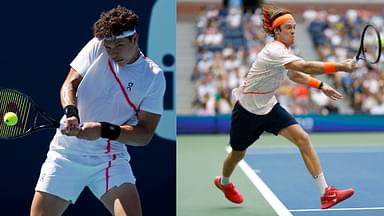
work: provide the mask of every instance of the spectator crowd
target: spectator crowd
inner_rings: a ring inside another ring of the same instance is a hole
[[[195,86],[195,98],[193,104],[198,115],[207,115],[226,114],[230,113],[235,101],[230,91],[241,84],[251,64],[256,60],[256,56],[266,43],[273,40],[264,33],[260,13],[261,9],[243,11],[242,7],[214,8],[205,7],[196,19],[196,59],[194,69],[191,75],[191,80]],[[345,95],[344,103],[335,102],[330,100],[318,90],[310,89],[306,86],[296,84],[287,79],[282,84],[276,96],[281,104],[292,114],[318,114],[353,113],[384,114],[384,75],[383,70],[384,62],[383,58],[378,64],[370,65],[360,62],[357,70],[351,74],[340,72],[326,77],[326,81]],[[368,23],[374,24],[383,34],[384,28],[384,16],[364,10],[349,10],[342,14],[330,11],[308,9],[303,14],[304,23],[313,41],[313,46],[307,48],[316,50],[321,61],[341,62],[348,58],[353,58],[356,53],[360,43],[360,36],[362,28]],[[300,56],[299,52],[294,46],[293,51]]]

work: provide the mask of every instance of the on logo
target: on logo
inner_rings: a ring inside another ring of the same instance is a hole
[[[130,92],[131,90],[132,86],[133,88],[134,83],[130,82],[129,81],[127,88]]]

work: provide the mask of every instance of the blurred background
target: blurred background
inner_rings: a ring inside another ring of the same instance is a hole
[[[337,1],[327,0],[253,0],[177,0],[177,31],[176,50],[178,58],[176,66],[177,96],[177,175],[178,215],[204,215],[209,212],[213,215],[275,215],[276,211],[269,211],[263,208],[265,200],[254,194],[250,195],[255,203],[244,204],[247,208],[237,208],[227,202],[212,184],[214,176],[221,174],[221,167],[229,137],[230,114],[235,101],[230,91],[241,84],[250,66],[255,60],[258,53],[266,43],[272,40],[263,32],[260,7],[264,2],[288,9],[292,12],[297,22],[293,52],[306,60],[314,60],[340,62],[355,56],[359,47],[362,28],[368,23],[375,25],[384,36],[384,3],[380,0],[341,0]],[[321,75],[317,77],[342,93],[345,98],[336,102],[330,100],[318,90],[294,83],[285,79],[276,95],[279,101],[311,135],[315,147],[321,149],[336,145],[344,151],[352,147],[382,146],[384,126],[384,60],[383,56],[378,64],[370,65],[360,62],[357,70],[352,74],[341,72],[330,75]],[[286,149],[294,146],[285,140],[266,134],[253,146],[257,149],[261,148]],[[253,186],[249,186],[248,180],[244,180],[244,173],[239,173],[233,178],[244,185],[244,190],[253,191]],[[187,189],[193,182],[202,187],[200,191]],[[278,165],[279,161],[271,160],[270,164]],[[374,166],[379,165],[379,161],[373,161]],[[296,185],[300,188],[304,183],[300,182]],[[375,212],[371,215],[379,215],[383,212]],[[261,167],[251,167],[256,171]],[[299,168],[304,173],[304,166]],[[281,156],[273,154],[274,158]],[[360,160],[354,157],[350,160]],[[289,161],[280,163],[289,164]]]
[[[248,69],[265,43],[271,40],[262,30],[262,24],[259,7],[262,1],[249,1],[237,0],[219,1],[215,0],[201,1],[187,1],[179,0],[177,6],[177,51],[180,58],[177,63],[177,83],[184,87],[188,86],[192,91],[179,92],[177,107],[178,114],[194,114],[202,116],[230,113],[234,100],[231,94],[231,89],[241,84]],[[363,2],[350,0],[338,1],[336,3],[324,1],[282,1],[265,1],[291,10],[297,20],[296,43],[293,49],[296,54],[307,60],[315,60],[339,62],[356,55],[360,40],[361,31],[365,24],[372,23],[383,33],[384,20],[383,15],[384,10],[380,1],[367,1]],[[383,97],[384,89],[383,68],[384,60],[373,66],[361,66],[354,74],[340,73],[320,77],[345,95],[345,100],[334,103],[321,94],[318,90],[296,85],[286,79],[277,95],[281,104],[293,114],[384,114]]]

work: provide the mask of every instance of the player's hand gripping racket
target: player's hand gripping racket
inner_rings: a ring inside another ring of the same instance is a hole
[[[379,31],[373,26],[373,25],[369,24],[364,27],[364,28],[362,32],[360,46],[357,54],[355,57],[354,61],[356,62],[359,60],[363,60],[368,63],[371,64],[375,64],[379,62],[381,55],[382,42],[381,39]]]
[[[63,128],[63,125],[58,121],[51,117],[47,114],[39,109],[30,97],[18,91],[12,89],[4,88],[0,88],[0,120],[1,118],[0,127],[0,139],[12,139],[22,137],[42,129],[55,128]],[[12,121],[14,121],[11,124],[7,122],[7,114],[11,113]],[[40,123],[42,119],[45,122]]]

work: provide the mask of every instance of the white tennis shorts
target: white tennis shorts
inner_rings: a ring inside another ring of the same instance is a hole
[[[40,191],[55,195],[74,204],[85,187],[88,187],[96,197],[100,199],[107,191],[116,186],[119,186],[124,183],[128,183],[135,184],[136,179],[135,178],[128,160],[122,156],[119,158],[120,155],[92,156],[64,155],[54,151],[49,151],[46,159],[42,166],[39,178],[34,191]]]

